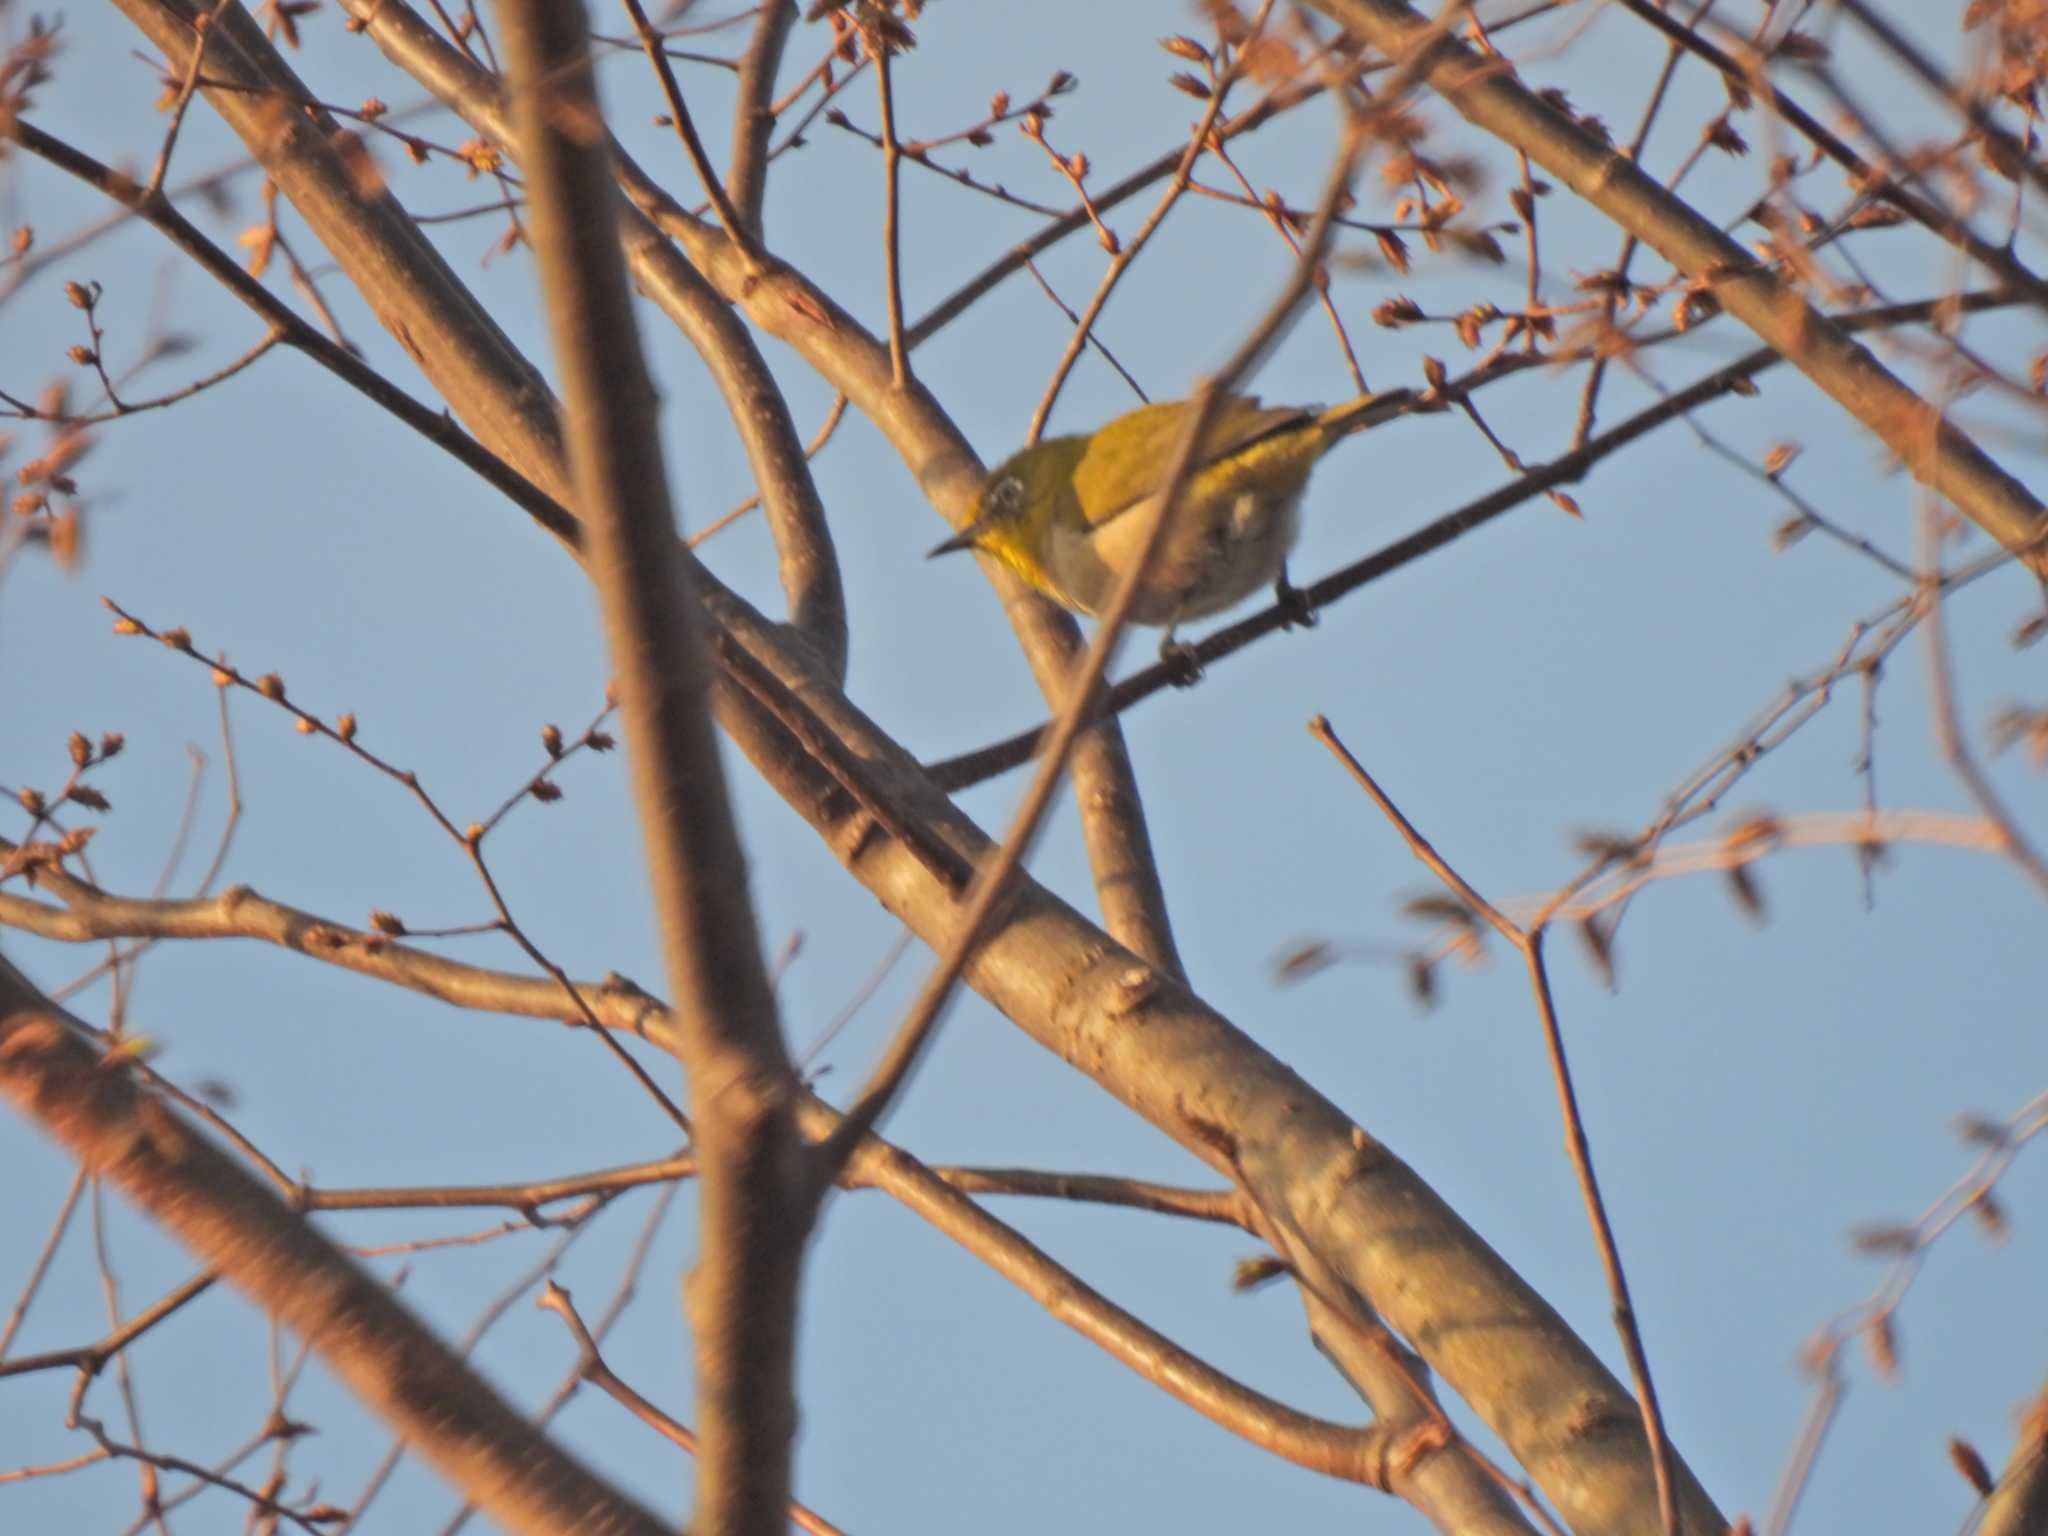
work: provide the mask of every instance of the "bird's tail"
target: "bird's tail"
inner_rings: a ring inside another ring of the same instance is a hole
[[[1332,442],[1355,432],[1366,430],[1398,415],[1413,403],[1414,391],[1403,388],[1365,395],[1323,410],[1317,417],[1318,424]]]

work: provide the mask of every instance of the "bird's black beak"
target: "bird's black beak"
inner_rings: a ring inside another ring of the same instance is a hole
[[[977,519],[959,532],[938,544],[928,552],[927,558],[933,558],[945,554],[974,548],[983,529],[981,520]]]

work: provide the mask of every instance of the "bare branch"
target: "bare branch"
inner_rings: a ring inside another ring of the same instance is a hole
[[[795,1080],[765,968],[707,698],[708,672],[688,568],[694,562],[677,539],[653,407],[613,223],[611,182],[582,5],[551,0],[499,0],[543,287],[565,391],[572,474],[626,725],[628,763],[666,963],[678,1006],[701,1183],[698,1259],[688,1287],[703,1451],[693,1528],[732,1536],[780,1530],[789,1504],[789,1462],[796,1421],[793,1378],[798,1281],[807,1223],[793,1112]]]
[[[654,1535],[669,1528],[529,1428],[526,1418],[458,1360],[377,1282],[340,1254],[243,1169],[78,1040],[64,1017],[0,958],[0,1091],[245,1295],[307,1338],[351,1392],[406,1433],[435,1466],[509,1529],[538,1535],[570,1529]]]

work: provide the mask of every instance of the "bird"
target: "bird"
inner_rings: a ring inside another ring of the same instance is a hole
[[[1180,509],[1143,576],[1130,613],[1132,623],[1165,628],[1162,658],[1192,660],[1173,640],[1178,624],[1227,610],[1262,588],[1272,588],[1294,624],[1313,624],[1313,608],[1287,578],[1287,558],[1299,535],[1301,499],[1314,467],[1337,442],[1368,425],[1385,396],[1364,396],[1331,408],[1263,405],[1256,396],[1230,395],[1218,406],[1189,475]],[[1142,405],[1087,433],[1042,439],[1012,455],[986,477],[972,520],[929,552],[931,557],[974,548],[997,559],[1026,583],[1074,612],[1095,617],[1108,605],[1121,575],[1142,551],[1192,401]]]

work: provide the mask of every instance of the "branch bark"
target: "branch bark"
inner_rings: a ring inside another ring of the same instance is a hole
[[[499,0],[502,38],[516,111],[541,284],[564,388],[572,478],[626,725],[627,760],[668,973],[677,1005],[700,1174],[698,1256],[688,1286],[701,1447],[692,1528],[704,1536],[771,1536],[787,1528],[796,1410],[794,1380],[798,1286],[810,1215],[794,1113],[797,1086],[761,952],[747,876],[707,702],[708,674],[687,555],[677,537],[657,431],[658,401],[644,365],[612,213],[612,185],[583,8],[578,0]]]
[[[1177,969],[1140,924],[1150,964],[1028,880],[1020,883],[970,970],[968,981],[1035,1038],[1212,1165],[1241,1181],[1265,1212],[1285,1211],[1306,1242],[1498,1432],[1576,1531],[1635,1531],[1655,1501],[1634,1404],[1593,1353],[1407,1166],[1175,980]],[[863,761],[909,825],[922,825],[970,864],[987,855],[987,839],[924,778],[916,763],[792,651],[758,613],[707,583],[704,597],[728,643],[755,660],[789,696],[779,713],[724,679],[714,690],[718,717],[772,785],[806,817],[850,871],[929,943],[940,943],[954,920],[956,894],[903,841],[874,835],[875,825],[778,716],[806,715]],[[889,433],[937,505],[962,515],[980,481],[979,467],[927,395],[890,385],[886,352],[796,273],[751,267],[717,230],[688,219],[653,189],[645,204],[709,280],[769,333],[782,336]],[[174,65],[191,46],[191,31],[151,0],[120,0],[157,20],[152,34]],[[1687,1530],[1720,1530],[1721,1520],[1689,1472],[1678,1468]],[[386,48],[410,15],[397,0],[366,8],[370,33]],[[1112,799],[1102,823],[1142,875],[1151,865]],[[496,81],[472,73],[461,111],[489,109],[499,96]],[[1034,600],[1027,611],[1053,648],[1073,627]],[[1115,882],[1097,857],[1097,883],[1111,912]],[[1111,788],[1081,793],[1084,811],[1101,810]],[[240,94],[222,90],[216,101],[232,120]],[[544,484],[559,491],[565,477],[550,463]],[[432,85],[438,63],[419,68],[399,62]],[[481,418],[496,431],[505,419],[497,405]]]
[[[663,1536],[671,1527],[603,1481],[537,1430],[377,1281],[335,1248],[237,1162],[85,1044],[72,1020],[0,958],[0,1093],[266,1312],[305,1338],[352,1393],[387,1422],[471,1500],[509,1531],[548,1536],[567,1530],[612,1536]]]
[[[1424,77],[1467,121],[1524,154],[1692,279],[1874,434],[1912,473],[2047,578],[2048,550],[2041,542],[2048,520],[2040,501],[1933,406],[1891,374],[1871,353],[1805,300],[1797,289],[1642,171],[1632,160],[1538,98],[1501,58],[1482,56],[1453,38],[1437,36],[1431,23],[1399,0],[1310,0],[1317,10],[1397,60],[1428,49]]]
[[[897,387],[888,348],[837,303],[790,268],[741,252],[716,226],[697,220],[614,144],[613,161],[626,197],[712,287],[760,330],[785,342],[872,421],[901,456],[934,507],[958,527],[972,515],[984,476],[983,466],[935,399],[914,378]],[[1119,728],[1092,728],[1077,745],[1070,771],[1103,919],[1118,939],[1170,974],[1183,976],[1137,786]],[[498,80],[445,42],[403,0],[343,0],[386,56],[491,140],[516,153]],[[1055,705],[1067,696],[1083,651],[1078,628],[1068,614],[1005,573],[993,573],[997,591],[1043,694]],[[628,229],[628,250],[638,258],[643,237]]]

